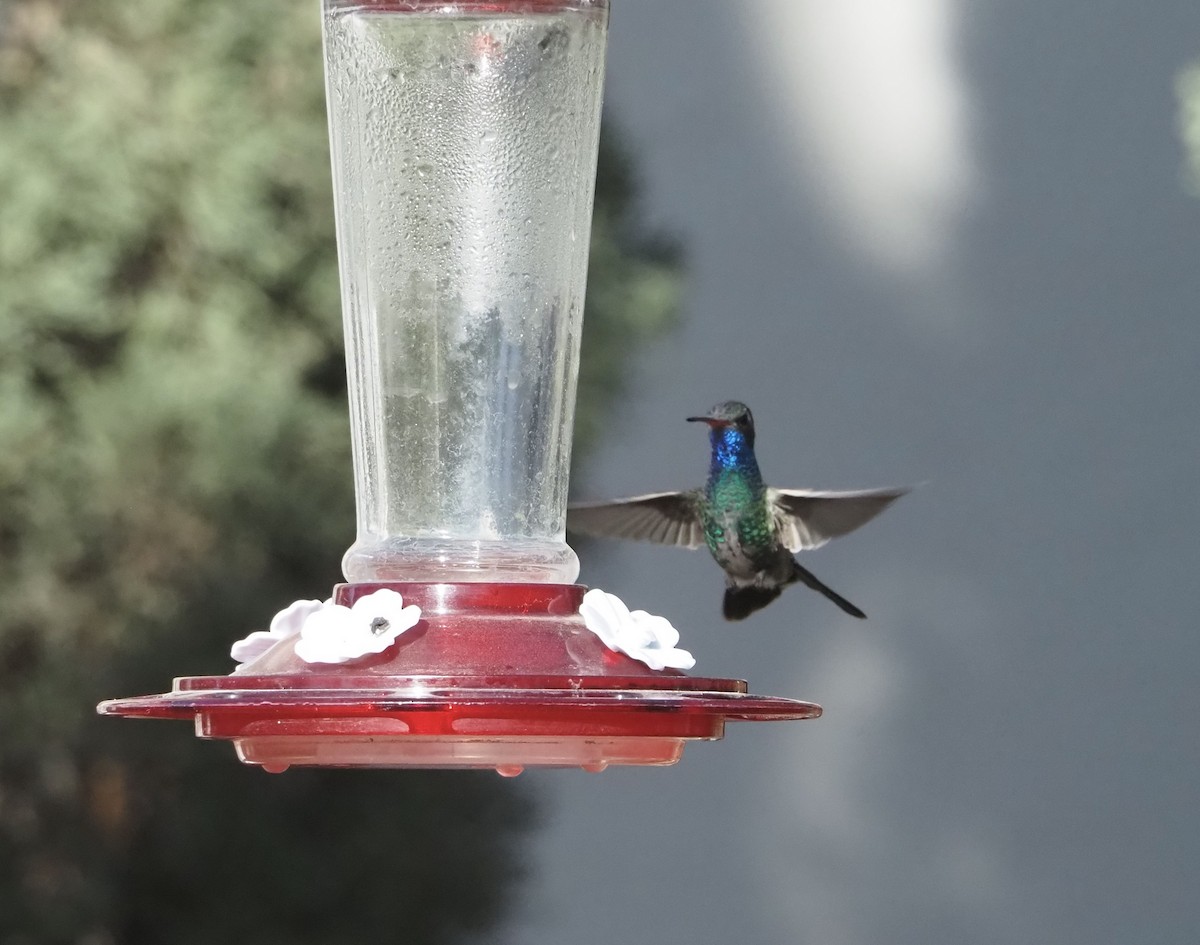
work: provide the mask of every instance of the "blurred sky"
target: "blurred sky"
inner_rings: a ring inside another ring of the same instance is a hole
[[[751,942],[763,945],[929,945],[933,943],[1180,943],[1200,942],[1200,766],[1197,751],[1200,585],[1197,409],[1200,405],[1200,202],[1183,194],[1173,85],[1178,70],[1200,55],[1200,7],[1192,0],[1162,0],[1149,8],[1106,0],[904,0],[614,0],[607,104],[637,153],[651,219],[684,239],[691,273],[685,325],[666,342],[639,354],[637,384],[578,494],[596,498],[699,485],[706,469],[707,441],[685,418],[731,396],[754,407],[763,473],[778,485],[841,488],[927,482],[873,524],[805,559],[817,574],[871,615],[859,623],[801,587],[739,626],[720,620],[721,573],[703,553],[600,543],[583,546],[583,580],[674,621],[704,674],[747,677],[752,691],[820,701],[827,715],[814,723],[732,724],[723,743],[692,745],[674,769],[523,774],[545,803],[546,823],[527,848],[535,878],[499,942],[524,945]]]

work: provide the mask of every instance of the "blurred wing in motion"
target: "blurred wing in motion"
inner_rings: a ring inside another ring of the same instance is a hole
[[[606,502],[574,504],[568,507],[567,526],[569,531],[592,536],[646,541],[692,549],[704,545],[704,536],[697,509],[700,495],[698,491],[659,493]]]
[[[909,492],[910,488],[898,488],[836,492],[769,488],[767,496],[781,542],[792,552],[819,548],[830,540],[853,531],[879,514],[898,498]]]

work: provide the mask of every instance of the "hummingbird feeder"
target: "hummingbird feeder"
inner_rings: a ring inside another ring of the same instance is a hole
[[[749,694],[742,680],[694,677],[680,671],[693,663],[666,620],[627,610],[613,597],[577,585],[578,559],[565,541],[566,497],[607,35],[608,0],[495,0],[491,2],[323,0],[324,56],[351,411],[358,535],[342,561],[346,579],[326,602],[300,601],[280,613],[269,632],[254,633],[233,648],[241,664],[230,676],[178,677],[170,693],[102,702],[101,714],[193,720],[198,737],[232,740],[241,760],[277,772],[292,766],[488,768],[512,775],[529,766],[603,768],[610,764],[662,765],[677,762],[688,739],[719,740],[727,720],[802,719],[820,715],[816,704]]]

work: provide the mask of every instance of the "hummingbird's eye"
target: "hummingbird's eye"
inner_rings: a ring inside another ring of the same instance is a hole
[[[738,420],[739,424],[753,425],[753,420],[752,415],[749,409],[745,409],[739,417]]]

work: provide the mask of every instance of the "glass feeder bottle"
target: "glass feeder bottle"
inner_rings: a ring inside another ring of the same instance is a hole
[[[374,2],[323,0],[323,35],[357,500],[357,539],[342,561],[349,582],[494,582],[571,584],[578,574],[578,560],[565,541],[566,495],[597,151],[608,10],[607,0],[533,0],[499,3]]]

